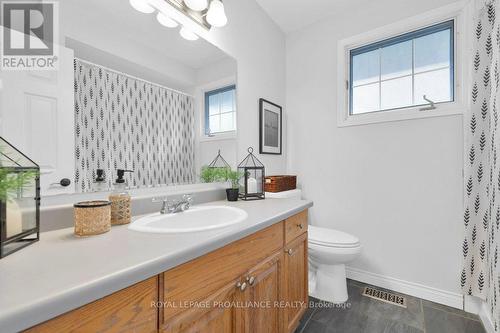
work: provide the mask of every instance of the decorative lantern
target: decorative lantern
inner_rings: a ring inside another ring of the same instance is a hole
[[[238,166],[238,171],[243,175],[240,181],[240,198],[244,200],[252,200],[265,199],[264,182],[265,184],[265,168],[263,164],[253,155],[253,148],[249,146],[248,151],[249,153],[246,157]]]
[[[0,247],[0,259],[19,250],[39,240],[39,223],[40,215],[39,211],[40,203],[40,170],[38,165],[1,137],[0,138]]]

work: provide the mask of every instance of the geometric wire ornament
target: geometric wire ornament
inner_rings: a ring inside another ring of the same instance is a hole
[[[210,168],[226,168],[230,169],[230,166],[222,156],[220,153],[220,149],[219,148],[217,156],[214,159],[208,166]]]
[[[0,202],[0,259],[19,250],[39,240],[40,228],[40,169],[38,165],[15,147],[0,136],[0,176],[4,184],[1,195]]]

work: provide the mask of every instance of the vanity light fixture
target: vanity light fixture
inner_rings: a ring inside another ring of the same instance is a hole
[[[195,11],[201,11],[205,10],[208,6],[208,0],[184,0],[184,2],[186,5],[186,6]]]
[[[180,30],[180,35],[185,39],[190,41],[194,41],[198,39],[199,37],[194,33],[190,30],[183,26]]]
[[[226,25],[227,23],[227,17],[226,17],[223,3],[219,0],[212,0],[208,11],[206,17],[207,22],[211,25],[215,27],[222,27]]]
[[[158,22],[162,25],[169,28],[175,28],[180,25],[181,27],[179,33],[185,39],[192,41],[197,40],[205,31],[209,31],[212,26],[217,27],[224,27],[227,23],[227,18],[225,14],[224,6],[221,0],[128,0],[133,8],[143,13],[152,13],[158,10],[157,17]]]
[[[155,8],[151,6],[147,0],[130,0],[130,3],[133,8],[142,13],[149,14],[154,12],[155,10]]]
[[[179,25],[176,21],[172,19],[168,16],[161,12],[158,12],[157,17],[158,22],[162,25],[169,28],[175,28]]]

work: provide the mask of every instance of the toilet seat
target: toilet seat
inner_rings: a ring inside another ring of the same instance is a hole
[[[358,238],[354,236],[344,232],[327,228],[323,228],[309,225],[308,228],[308,240],[310,244],[319,245],[319,246],[337,248],[355,248],[361,246]]]

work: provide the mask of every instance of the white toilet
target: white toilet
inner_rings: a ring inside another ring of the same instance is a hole
[[[322,300],[334,303],[345,303],[348,299],[345,264],[355,259],[361,253],[361,245],[358,238],[350,234],[332,229],[308,225],[308,232],[309,277],[309,295]],[[301,198],[301,190],[295,190],[277,193],[266,193],[266,198]]]
[[[346,302],[348,298],[346,278],[345,264],[355,259],[361,253],[361,246],[358,238],[347,233],[331,229],[317,227],[309,225],[308,230],[309,277],[309,295],[328,302],[337,303],[341,303]]]

